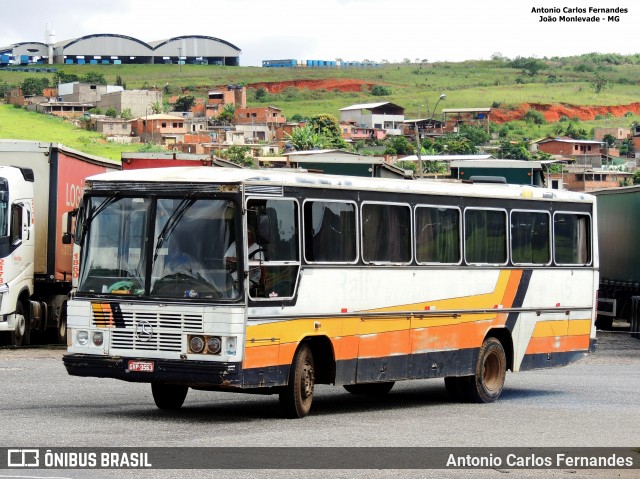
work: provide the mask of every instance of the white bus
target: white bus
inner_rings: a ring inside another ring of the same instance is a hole
[[[595,309],[598,279],[595,203],[590,195],[523,186],[327,176],[290,171],[185,167],[114,172],[88,178],[73,250],[79,266],[76,291],[68,306],[69,347],[63,361],[70,375],[105,377],[150,384],[156,405],[163,409],[181,408],[189,389],[278,394],[286,417],[303,417],[310,411],[315,384],[337,384],[354,394],[384,394],[398,380],[444,377],[446,388],[457,401],[493,402],[501,395],[507,370],[520,371],[565,365],[584,356],[595,347]]]

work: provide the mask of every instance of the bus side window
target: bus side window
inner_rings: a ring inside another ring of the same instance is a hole
[[[557,212],[554,215],[554,255],[556,264],[565,265],[587,265],[591,263],[590,217],[584,214]]]

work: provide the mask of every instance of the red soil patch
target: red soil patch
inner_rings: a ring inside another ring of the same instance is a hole
[[[263,87],[270,93],[279,93],[284,89],[290,87],[312,90],[322,90],[333,91],[338,90],[344,92],[359,92],[364,89],[369,90],[374,84],[354,79],[324,79],[320,80],[296,80],[276,82],[265,82],[248,84],[247,87],[256,88]]]
[[[634,103],[626,105],[604,106],[585,106],[565,104],[546,104],[524,103],[508,109],[498,108],[491,109],[491,121],[498,123],[503,123],[516,120],[522,120],[525,114],[528,110],[533,109],[542,113],[547,121],[552,122],[558,122],[563,115],[571,119],[576,117],[582,120],[591,120],[595,119],[596,115],[605,115],[610,114],[617,117],[623,116],[630,111],[635,114],[640,113],[640,103]]]

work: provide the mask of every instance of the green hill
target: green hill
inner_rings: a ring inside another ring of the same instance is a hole
[[[391,101],[404,107],[406,117],[429,116],[440,93],[447,93],[447,100],[439,104],[437,114],[443,108],[484,107],[515,109],[521,104],[564,104],[597,106],[630,105],[640,99],[640,55],[623,56],[616,54],[588,54],[577,57],[543,59],[525,58],[510,59],[499,57],[489,61],[471,61],[456,63],[418,63],[384,64],[377,68],[351,69],[230,67],[196,65],[62,65],[56,67],[65,73],[81,75],[90,72],[102,73],[110,84],[119,79],[128,89],[155,88],[163,89],[166,102],[172,97],[187,94],[206,99],[207,89],[233,84],[248,85],[247,98],[249,106],[278,106],[289,119],[296,114],[307,117],[326,112],[339,118],[339,109],[350,104],[384,101]],[[59,120],[3,106],[0,110],[0,138],[33,138],[57,141],[91,153],[112,158],[118,157],[121,150],[131,151],[136,146],[105,145],[98,134],[83,131]],[[325,79],[352,79],[368,85],[354,91],[342,91],[338,88],[309,89],[290,86],[277,92],[268,86],[260,88],[251,85],[261,83]],[[53,84],[53,74],[0,70],[0,91],[18,85],[27,77],[46,77]],[[635,116],[609,117],[591,121],[586,125],[628,126]],[[372,95],[371,86],[384,86],[388,94],[381,96]],[[543,127],[533,131],[524,130],[523,135],[546,134]],[[602,84],[598,92],[597,82]]]

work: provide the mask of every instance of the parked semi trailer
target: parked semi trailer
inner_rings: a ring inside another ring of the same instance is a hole
[[[26,345],[30,343],[32,332],[43,332],[56,327],[59,340],[66,342],[66,305],[72,285],[73,266],[72,261],[72,247],[69,236],[71,224],[69,212],[76,209],[83,194],[85,178],[96,174],[120,169],[120,162],[91,156],[55,143],[12,140],[0,140],[0,340],[6,340],[9,334],[13,345]]]
[[[597,326],[602,329],[610,329],[614,320],[628,321],[631,325],[632,330],[639,331],[638,317],[640,301],[640,186],[631,186],[589,192],[597,196],[598,231],[600,259],[600,277]]]

